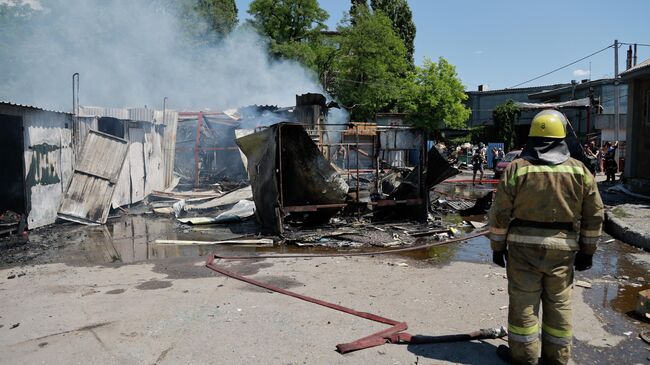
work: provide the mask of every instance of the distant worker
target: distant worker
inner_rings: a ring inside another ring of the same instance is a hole
[[[587,167],[594,177],[596,174],[597,157],[593,152],[589,144],[585,144],[583,150],[584,153],[587,158],[589,163]]]
[[[494,169],[498,163],[498,150],[496,147],[492,147],[491,151],[492,155],[492,168]]]
[[[606,145],[607,151],[604,158],[604,162],[606,175],[606,182],[616,183],[616,173],[618,170],[618,166],[615,160],[615,154],[618,147],[619,142],[617,140],[613,146],[610,142],[606,142],[605,147]]]
[[[582,271],[591,268],[597,242],[601,234],[603,218],[603,205],[594,177],[583,163],[571,157],[565,140],[567,119],[563,114],[554,110],[544,110],[536,115],[532,121],[528,141],[519,159],[514,160],[506,169],[497,189],[495,200],[489,213],[491,247],[493,251],[493,263],[507,268],[509,302],[508,325],[508,346],[502,345],[497,350],[497,354],[507,361],[520,364],[537,364],[540,349],[538,313],[541,300],[543,310],[541,354],[543,364],[565,364],[570,360],[572,335],[572,306],[571,301],[574,270]]]
[[[475,181],[477,172],[480,171],[479,185],[482,185],[482,182],[484,174],[484,167],[483,165],[486,161],[484,153],[482,153],[482,147],[479,147],[474,153],[472,157],[473,175],[473,185],[475,185]]]
[[[347,150],[342,143],[341,145],[340,143],[339,147],[336,152],[337,161],[339,162],[339,166],[344,170],[348,168],[347,163]]]

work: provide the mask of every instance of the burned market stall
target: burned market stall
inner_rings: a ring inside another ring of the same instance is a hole
[[[427,151],[427,141],[423,132],[415,128],[399,126],[388,126],[379,128],[373,124],[331,125],[320,123],[315,131],[312,124],[278,123],[236,140],[245,157],[256,207],[256,217],[264,231],[278,234],[282,233],[284,219],[306,223],[323,223],[340,211],[357,217],[368,216],[374,219],[411,219],[426,221],[428,214],[428,192],[431,186],[457,173],[434,149]]]
[[[177,113],[171,110],[157,111],[146,108],[124,109],[80,106],[74,118],[74,133],[75,165],[71,180],[61,201],[58,213],[60,218],[86,224],[105,224],[110,209],[129,205],[140,202],[153,192],[163,190],[173,185],[174,151],[176,133]]]
[[[255,133],[237,139],[237,143],[247,158],[247,166],[256,207],[255,215],[263,230],[270,233],[281,233],[284,216],[294,212],[305,213],[307,221],[316,222],[326,220],[346,205],[348,186],[322,154],[301,125],[285,123],[278,123]]]
[[[239,159],[239,151],[235,141],[235,130],[240,127],[240,122],[237,116],[219,112],[180,112],[179,117],[175,153],[176,171],[181,177],[180,181],[181,185],[197,187],[225,181],[240,181],[246,178],[246,173]]]
[[[73,119],[71,114],[67,113],[45,110],[35,106],[23,105],[0,101],[0,158],[3,170],[0,177],[0,231],[4,233],[15,233],[25,227],[31,229],[47,225],[55,222],[60,201],[71,177],[74,162],[73,145]]]

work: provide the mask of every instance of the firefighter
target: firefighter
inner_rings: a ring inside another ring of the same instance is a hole
[[[502,345],[497,350],[497,354],[508,361],[519,364],[537,364],[540,351],[539,331],[541,327],[541,356],[544,364],[566,364],[570,358],[572,337],[572,307],[571,300],[574,270],[589,270],[601,231],[603,219],[603,204],[593,176],[583,163],[571,157],[565,140],[567,120],[563,114],[555,110],[544,110],[536,115],[531,124],[528,141],[520,158],[513,161],[506,169],[497,189],[495,200],[489,213],[491,247],[493,251],[493,262],[507,269],[509,301],[508,326],[508,346]],[[540,325],[538,316],[541,300],[543,317]]]

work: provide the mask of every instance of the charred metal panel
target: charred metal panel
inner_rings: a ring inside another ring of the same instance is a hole
[[[282,233],[282,217],[286,206],[291,211],[289,207],[300,206],[325,206],[345,203],[349,187],[335,169],[325,158],[301,125],[279,123],[271,126],[263,131],[238,138],[237,143],[247,158],[248,168],[256,209],[256,217],[263,230],[275,233]],[[309,215],[309,221],[318,221],[327,220],[341,208],[327,207],[323,209],[316,208]]]
[[[460,173],[460,171],[451,165],[438,151],[435,147],[434,147],[429,150],[427,158],[426,183],[427,188],[430,189],[434,186],[447,179]]]
[[[278,126],[277,124],[258,132],[242,137],[236,140],[237,145],[238,145],[247,158],[247,168],[253,194],[253,198],[256,207],[255,216],[263,231],[273,233],[278,233],[282,232],[282,218],[280,214],[280,193],[278,179],[276,172],[277,162],[277,136]]]
[[[126,140],[99,132],[91,130],[88,135],[68,189],[64,196],[59,212],[59,217],[64,219],[87,224],[97,223],[102,224],[106,222],[114,190],[128,150],[128,144]]]
[[[345,201],[349,188],[347,184],[338,174],[335,168],[327,161],[311,138],[301,126],[289,124],[278,124],[278,135],[281,140],[281,163],[280,170],[282,174],[283,198],[283,206],[308,205],[318,205],[342,203]]]

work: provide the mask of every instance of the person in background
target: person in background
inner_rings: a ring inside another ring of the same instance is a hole
[[[600,168],[601,172],[605,173],[604,161],[605,163],[605,158],[608,149],[606,145],[603,145],[600,149]]]
[[[487,148],[481,141],[479,144],[480,151],[482,155],[485,162],[487,162]]]
[[[339,166],[343,169],[347,169],[347,150],[344,146],[343,144],[340,144],[338,149],[337,150],[336,155],[338,163],[339,161]]]
[[[595,155],[592,151],[589,144],[585,144],[583,148],[583,151],[586,157],[588,158],[589,162],[587,165],[587,167],[594,177],[596,174],[596,167],[597,159]]]
[[[532,121],[527,143],[519,158],[509,165],[498,185],[494,202],[489,212],[490,238],[494,264],[506,268],[508,283],[508,346],[502,345],[497,348],[497,355],[508,362],[519,364],[537,364],[541,348],[542,364],[567,364],[571,357],[572,331],[572,294],[574,270],[582,271],[590,268],[601,232],[604,215],[604,207],[594,178],[581,161],[571,158],[566,140],[566,116],[555,110],[546,110],[537,114]],[[539,323],[540,300],[543,312],[542,323]],[[541,345],[539,334],[541,328]]]
[[[616,183],[616,175],[618,168],[615,158],[616,151],[618,147],[619,142],[617,140],[613,145],[610,141],[606,142],[607,152],[605,156],[605,160],[606,182]]]
[[[596,168],[596,172],[598,173],[602,173],[603,171],[602,167],[603,163],[603,160],[602,149],[595,146],[594,145],[594,149],[596,157],[596,163],[597,161]]]
[[[498,161],[498,151],[496,147],[492,147],[491,151],[492,153],[492,167],[493,169],[496,168]]]
[[[472,156],[473,176],[473,185],[476,185],[475,181],[477,172],[480,171],[479,185],[482,185],[482,181],[484,174],[484,169],[483,165],[486,161],[485,156],[482,152],[483,150],[482,146],[479,146]]]

